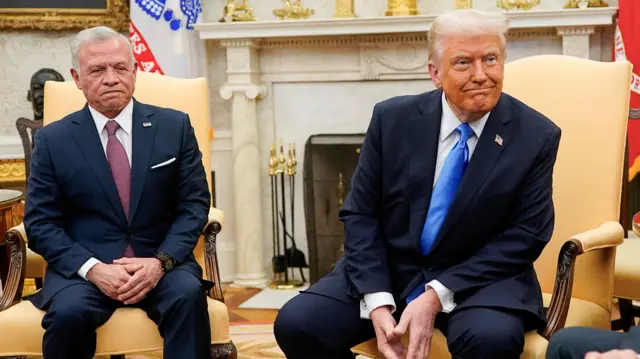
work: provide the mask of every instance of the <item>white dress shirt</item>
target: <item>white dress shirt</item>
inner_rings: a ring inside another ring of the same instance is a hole
[[[122,143],[128,158],[131,167],[132,155],[132,127],[133,105],[133,99],[129,103],[114,119],[120,126],[116,132],[116,138]],[[89,106],[89,110],[91,114],[97,129],[106,157],[106,150],[108,139],[108,133],[105,127],[107,122],[111,120]],[[83,264],[77,273],[83,278],[86,279],[87,272],[96,264],[101,262],[97,259],[92,257]]]
[[[453,147],[459,139],[460,135],[455,129],[462,123],[457,117],[451,109],[443,92],[442,99],[442,113],[439,140],[434,180],[433,184],[434,188],[446,159],[446,158]],[[371,311],[382,306],[390,306],[392,313],[396,311],[396,305],[392,294],[387,292],[366,293],[360,303],[360,316],[364,319],[369,319]],[[442,305],[444,313],[449,313],[455,308],[454,293],[436,280],[431,280],[426,286],[425,290],[430,288],[435,291]],[[475,133],[466,141],[469,149],[469,159],[471,159],[479,138],[485,126],[490,113],[488,113],[477,121],[468,123]]]

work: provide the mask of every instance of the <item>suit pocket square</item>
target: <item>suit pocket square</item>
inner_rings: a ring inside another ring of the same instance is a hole
[[[154,169],[165,166],[174,162],[177,159],[174,157],[168,160],[155,165],[150,168],[153,169]]]

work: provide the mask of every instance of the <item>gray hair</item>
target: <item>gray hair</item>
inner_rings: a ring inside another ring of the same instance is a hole
[[[91,28],[80,31],[71,42],[71,49],[72,65],[75,70],[79,72],[79,53],[82,46],[87,43],[97,43],[113,39],[122,40],[127,44],[131,60],[131,64],[135,64],[135,59],[131,42],[123,35],[108,27],[104,26],[100,26]]]
[[[428,36],[428,55],[430,60],[435,57],[437,59],[443,56],[442,39],[451,35],[483,35],[494,34],[499,37],[503,52],[506,46],[506,34],[508,30],[508,19],[500,12],[486,12],[473,9],[467,9],[463,10],[456,10],[447,12],[440,15],[433,21]]]

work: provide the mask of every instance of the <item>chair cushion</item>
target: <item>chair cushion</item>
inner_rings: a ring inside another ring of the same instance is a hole
[[[27,254],[26,267],[25,278],[42,278],[44,271],[44,265],[45,263],[43,257],[36,253],[31,250],[32,249],[27,248]]]
[[[580,326],[607,329],[610,324],[610,313],[605,309],[596,304],[572,297],[565,327]],[[546,349],[548,341],[536,333],[536,331],[531,331],[526,334],[525,339],[525,347],[520,359],[544,359]],[[436,329],[432,340],[431,352],[428,359],[450,359],[451,355],[449,354],[446,339],[442,333]],[[374,338],[353,348],[354,352],[374,358],[384,358],[377,350],[377,344]],[[551,294],[543,293],[543,301],[545,306],[549,305],[551,298]],[[404,336],[403,340],[407,346],[408,340],[408,336]]]
[[[616,251],[615,268],[614,293],[614,297],[636,300],[640,300],[640,262],[638,262],[637,255],[640,251],[640,239],[625,239],[623,244],[618,247]]]
[[[113,315],[108,322],[97,330],[97,342],[96,355],[102,355],[121,354],[159,350],[163,348],[163,341],[154,322],[149,319],[143,310],[132,308],[119,308]],[[42,340],[44,332],[41,322],[45,312],[37,309],[28,301],[24,301],[0,313],[0,356],[42,355]],[[230,342],[229,331],[229,318],[227,308],[224,303],[208,298],[208,309],[210,318],[211,344],[221,344]]]
[[[525,339],[525,347],[520,359],[544,359],[548,341],[533,331],[526,334]],[[430,359],[452,359],[447,349],[446,339],[440,330],[436,329],[435,328],[432,343],[431,350],[428,357]],[[376,339],[372,339],[353,348],[352,349],[353,352],[373,358],[380,359],[384,359],[384,356],[378,352],[377,347]],[[403,340],[406,346],[408,342],[408,336],[404,336]]]

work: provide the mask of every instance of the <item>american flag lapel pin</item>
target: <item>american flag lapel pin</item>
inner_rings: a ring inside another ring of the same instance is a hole
[[[144,122],[143,125],[143,127],[151,127],[152,125],[152,123],[150,122]]]
[[[495,142],[500,146],[504,145],[503,144],[503,140],[501,136],[497,134],[496,134],[495,138]]]

